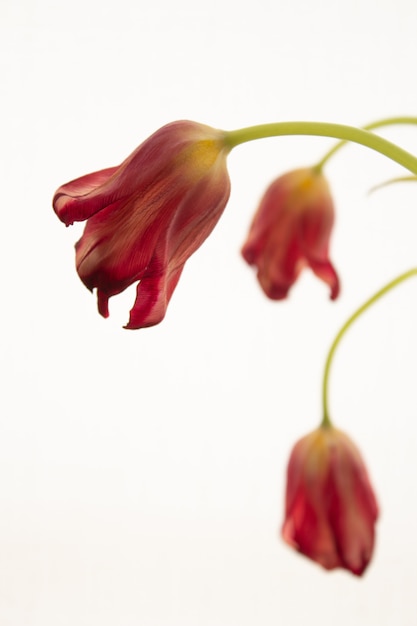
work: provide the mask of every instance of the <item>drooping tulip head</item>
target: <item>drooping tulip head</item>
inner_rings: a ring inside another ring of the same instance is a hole
[[[334,221],[334,209],[327,182],[322,174],[312,167],[295,170],[281,176],[270,185],[262,199],[254,218],[245,244],[242,249],[242,255],[248,264],[257,268],[257,276],[260,284],[266,295],[273,300],[284,299],[304,267],[310,267],[315,274],[330,286],[332,300],[339,294],[339,281],[335,270],[329,259],[329,241]]]
[[[336,568],[344,568],[356,575],[362,575],[371,558],[374,545],[375,525],[378,515],[377,502],[369,480],[368,474],[359,450],[346,434],[332,427],[326,426],[318,429],[298,441],[293,450],[288,465],[287,478],[285,520],[282,529],[282,535],[285,541],[300,552],[329,570]]]
[[[61,186],[54,195],[53,206],[59,218],[68,226],[75,221],[88,220],[83,235],[76,245],[76,267],[81,280],[90,290],[97,289],[99,311],[104,317],[108,316],[108,300],[139,280],[136,299],[126,328],[135,329],[159,323],[163,318],[186,261],[199,247],[211,232],[222,214],[230,194],[230,183],[226,167],[227,148],[223,139],[223,133],[207,126],[188,121],[178,121],[162,127],[136,149],[121,165],[90,174]]]

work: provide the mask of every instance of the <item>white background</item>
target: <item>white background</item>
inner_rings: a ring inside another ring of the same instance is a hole
[[[362,580],[343,572],[328,573],[286,547],[276,534],[282,521],[285,468],[292,444],[319,423],[322,367],[331,340],[348,315],[377,288],[417,262],[417,185],[401,184],[367,195],[371,186],[404,173],[401,167],[360,146],[346,146],[326,168],[338,212],[331,253],[344,285],[339,301],[329,303],[327,287],[305,270],[286,303],[268,302],[239,253],[259,198],[273,177],[292,168],[313,164],[333,144],[332,140],[302,137],[264,140],[237,148],[228,159],[233,191],[226,212],[211,237],[188,263],[161,326],[134,332],[122,329],[134,300],[134,288],[110,302],[111,316],[107,321],[97,315],[95,299],[75,275],[73,245],[82,233],[82,224],[66,230],[50,209],[56,187],[82,174],[118,164],[144,139],[164,123],[184,118],[227,129],[271,121],[320,120],[361,125],[384,116],[417,114],[417,5],[414,0],[332,0],[194,1],[2,0],[0,11],[1,114],[1,257],[2,277],[0,463],[0,622],[2,626],[290,626],[308,623],[324,626],[416,625],[417,551],[416,449],[417,283],[412,281],[395,290],[357,323],[339,349],[332,374],[330,396],[332,418],[361,446],[382,510],[374,559]],[[384,136],[417,153],[417,127],[384,129]]]

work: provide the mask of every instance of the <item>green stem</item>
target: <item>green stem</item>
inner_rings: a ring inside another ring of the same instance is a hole
[[[372,130],[386,126],[393,125],[417,125],[417,117],[411,117],[392,117],[379,120],[367,125],[362,128],[365,130]],[[322,170],[322,169],[329,159],[344,146],[347,142],[344,140],[339,142],[328,151],[315,167],[318,171]]]
[[[281,122],[254,126],[232,131],[225,131],[224,136],[225,145],[231,149],[240,144],[250,141],[269,137],[289,135],[302,135],[325,136],[351,141],[368,147],[384,155],[403,166],[413,173],[417,175],[417,158],[394,144],[368,131],[345,125],[317,122],[304,122]]]
[[[322,391],[323,411],[323,417],[321,425],[323,427],[331,426],[331,422],[328,409],[328,383],[331,366],[336,349],[342,338],[353,323],[356,320],[371,306],[392,289],[404,281],[413,276],[417,275],[417,268],[413,268],[394,279],[377,292],[362,305],[344,324],[336,336],[332,344],[327,357],[324,370]]]
[[[417,180],[417,176],[406,176],[404,177],[400,177],[394,178],[376,185],[370,189],[368,193],[372,193],[385,187],[389,186],[393,184],[405,182],[414,182],[414,184]]]

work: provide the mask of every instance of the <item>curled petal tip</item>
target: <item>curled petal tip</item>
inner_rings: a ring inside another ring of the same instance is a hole
[[[338,282],[336,285],[332,287],[330,297],[331,300],[333,301],[337,299],[340,293],[340,285]]]
[[[97,294],[97,298],[98,310],[101,316],[108,319],[109,315],[108,302],[109,298],[107,294],[98,289]]]

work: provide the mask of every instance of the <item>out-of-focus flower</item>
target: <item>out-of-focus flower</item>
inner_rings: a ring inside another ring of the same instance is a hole
[[[108,299],[139,280],[136,299],[126,328],[135,329],[154,325],[162,320],[186,261],[199,247],[211,232],[222,214],[230,194],[230,183],[226,167],[227,148],[223,140],[223,132],[189,121],[178,121],[162,127],[135,150],[121,165],[84,176],[60,187],[54,195],[53,206],[59,218],[68,226],[75,221],[88,220],[82,237],[76,245],[76,267],[81,280],[90,290],[97,288],[98,310],[104,317],[108,316]]]
[[[285,541],[303,554],[329,570],[336,568],[344,568],[359,576],[362,575],[371,558],[374,545],[375,525],[378,515],[378,507],[361,454],[345,433],[328,426],[323,426],[298,441],[293,450],[288,465],[286,497],[286,511],[282,534]]]
[[[309,266],[316,275],[329,285],[331,292],[331,299],[335,299],[339,292],[339,282],[338,277],[328,255],[329,240],[334,221],[334,209],[327,182],[321,173],[312,168],[303,168],[285,174],[274,181],[267,190],[261,201],[251,226],[247,240],[242,249],[242,255],[249,265],[256,265],[258,280],[267,297],[276,300],[284,299],[303,268]]]

